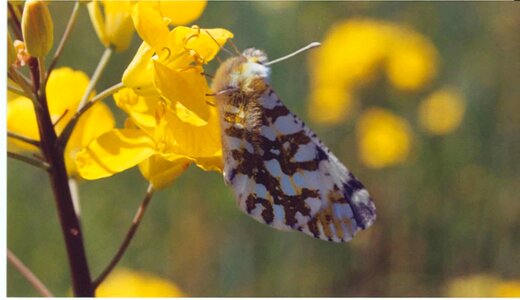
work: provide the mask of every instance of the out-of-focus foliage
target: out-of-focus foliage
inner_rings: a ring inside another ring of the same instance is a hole
[[[253,46],[266,50],[271,58],[277,58],[313,41],[324,41],[323,48],[273,65],[271,84],[289,108],[304,120],[369,189],[377,204],[378,218],[375,224],[346,245],[323,242],[300,234],[276,231],[245,216],[236,208],[232,194],[218,174],[191,167],[171,186],[158,192],[151,202],[140,229],[119,267],[145,271],[175,283],[188,296],[416,296],[469,295],[458,291],[471,289],[478,295],[517,295],[520,276],[520,166],[517,162],[520,158],[520,87],[518,83],[520,64],[519,7],[516,3],[254,2],[209,2],[197,24],[203,28],[227,28],[234,34],[234,42],[240,50]],[[8,246],[57,294],[67,294],[69,274],[51,192],[44,174],[15,161],[8,161]],[[135,168],[106,179],[84,182],[80,186],[83,224],[89,262],[95,277],[100,272],[116,251],[146,190],[147,184]],[[363,140],[357,129],[373,108],[387,112],[378,122],[390,122],[377,128],[402,133],[370,150],[377,155],[390,155],[391,143],[409,143],[407,153],[396,163],[374,168],[363,159]],[[82,9],[73,34],[60,62],[91,75],[103,51],[86,11]],[[115,55],[101,81],[99,91],[118,82],[140,44],[136,35],[128,50]],[[50,2],[49,8],[53,17],[55,39],[60,37],[72,7],[70,2]],[[18,272],[8,268],[8,296],[36,296]],[[493,292],[480,290],[483,281],[462,282],[481,274],[492,274]],[[119,128],[124,126],[125,115],[107,98],[106,103],[112,108]],[[324,72],[330,78],[318,84],[315,78],[320,67],[338,68]],[[350,40],[327,42],[333,33],[341,30]],[[321,50],[331,52],[326,65],[317,59]],[[206,73],[213,74],[218,65],[216,60],[205,68]],[[366,63],[370,69],[356,69],[355,63]],[[341,47],[355,48],[348,55]],[[375,55],[379,58],[369,62],[367,55]],[[396,138],[405,131],[407,138]],[[220,60],[228,57],[222,50]]]

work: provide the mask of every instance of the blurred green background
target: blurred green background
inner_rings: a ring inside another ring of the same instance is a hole
[[[219,174],[204,172],[192,166],[171,186],[157,193],[153,199],[137,234],[119,266],[156,275],[173,282],[188,296],[429,296],[464,295],[453,290],[476,290],[475,281],[463,280],[481,274],[493,282],[508,282],[511,289],[520,289],[520,122],[520,34],[520,6],[516,3],[383,3],[323,2],[210,2],[201,18],[195,23],[203,27],[224,27],[235,33],[234,42],[240,50],[253,46],[266,50],[271,58],[277,58],[313,41],[322,41],[334,24],[354,18],[363,17],[407,26],[427,37],[435,46],[439,54],[438,74],[422,92],[407,94],[404,104],[393,106],[392,111],[408,120],[414,135],[412,150],[404,163],[385,168],[371,169],[359,162],[354,116],[335,126],[324,126],[309,120],[307,109],[310,91],[309,54],[303,54],[273,66],[272,85],[289,108],[307,122],[337,155],[366,185],[376,202],[379,218],[369,230],[361,232],[348,244],[335,244],[313,239],[301,234],[276,231],[249,218],[237,208],[231,192]],[[8,247],[26,263],[57,296],[70,293],[68,268],[53,198],[46,174],[16,161],[8,160],[7,223]],[[95,278],[118,249],[148,185],[135,168],[107,179],[80,183],[82,222],[89,263]],[[452,133],[440,136],[425,135],[410,113],[428,92],[446,84],[456,87],[465,98],[466,108],[461,125]],[[103,49],[93,30],[86,9],[82,7],[76,27],[59,63],[92,74]],[[114,55],[96,91],[117,83],[141,42],[136,35],[129,51]],[[38,296],[16,270],[8,266],[7,296]],[[61,36],[73,4],[69,2],[50,3],[57,37]],[[363,96],[389,88],[384,79],[364,85],[358,102],[363,103]],[[389,100],[379,93],[376,99],[365,99],[373,105],[385,106]],[[125,115],[107,98],[121,127]],[[211,75],[219,65],[215,60],[206,70]],[[478,295],[495,294],[486,290]]]

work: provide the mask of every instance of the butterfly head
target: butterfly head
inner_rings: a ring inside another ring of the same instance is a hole
[[[270,68],[264,65],[267,61],[267,55],[261,50],[250,48],[247,49],[239,56],[231,58],[224,62],[219,68],[213,81],[213,90],[217,93],[222,92],[223,94],[227,94],[235,92],[242,92],[247,95],[252,93],[257,94],[261,94],[267,89],[267,82],[270,72]]]

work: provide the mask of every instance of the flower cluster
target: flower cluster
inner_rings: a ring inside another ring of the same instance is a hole
[[[436,76],[439,57],[437,50],[429,39],[407,27],[383,21],[367,19],[353,19],[337,25],[331,29],[321,47],[312,58],[312,92],[308,109],[310,116],[314,121],[327,125],[337,124],[349,118],[358,105],[357,94],[381,73],[385,74],[388,83],[395,90],[409,94],[422,91]],[[356,128],[359,142],[359,157],[367,167],[380,168],[402,163],[408,158],[412,143],[412,131],[408,121],[387,109],[372,107],[362,111]],[[437,135],[447,134],[455,130],[461,123],[464,113],[464,100],[456,89],[444,87],[436,91],[421,102],[418,111],[418,122],[427,133]]]
[[[138,165],[143,176],[151,182],[155,188],[162,188],[177,177],[192,161],[205,170],[221,170],[222,164],[220,134],[216,108],[210,105],[214,100],[206,80],[202,66],[213,59],[228,39],[232,38],[232,33],[224,29],[203,29],[196,26],[190,27],[179,26],[170,30],[168,25],[173,24],[163,11],[164,2],[159,5],[148,2],[138,2],[132,8],[131,16],[137,32],[144,41],[123,75],[122,81],[126,88],[114,95],[116,105],[128,114],[124,128],[112,130],[100,136],[78,154],[77,161],[80,175],[87,179],[96,179],[106,177]]]

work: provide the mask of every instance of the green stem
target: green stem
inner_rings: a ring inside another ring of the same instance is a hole
[[[43,161],[33,158],[20,154],[14,152],[8,151],[7,154],[9,158],[12,158],[26,163],[39,168],[43,169],[47,171],[50,171],[50,165],[47,163]]]
[[[115,267],[122,257],[128,247],[138,228],[146,210],[146,209],[152,198],[154,191],[152,184],[150,183],[147,190],[146,194],[135,215],[129,230],[118,250],[116,254],[112,259],[108,265],[104,270],[93,282],[94,288],[97,288],[110,273]]]
[[[52,293],[48,289],[24,263],[15,255],[7,248],[7,258],[9,262],[40,294],[41,296],[46,297],[54,297]]]
[[[76,21],[80,5],[79,1],[76,1],[74,5],[73,9],[65,30],[62,37],[49,66],[45,80],[48,80],[48,78],[50,74],[56,65],[60,57],[64,47],[68,39]]]
[[[93,74],[88,86],[80,103],[78,107],[78,112],[85,106],[100,77],[102,73],[106,67],[113,51],[111,48],[105,48],[105,50]]]

